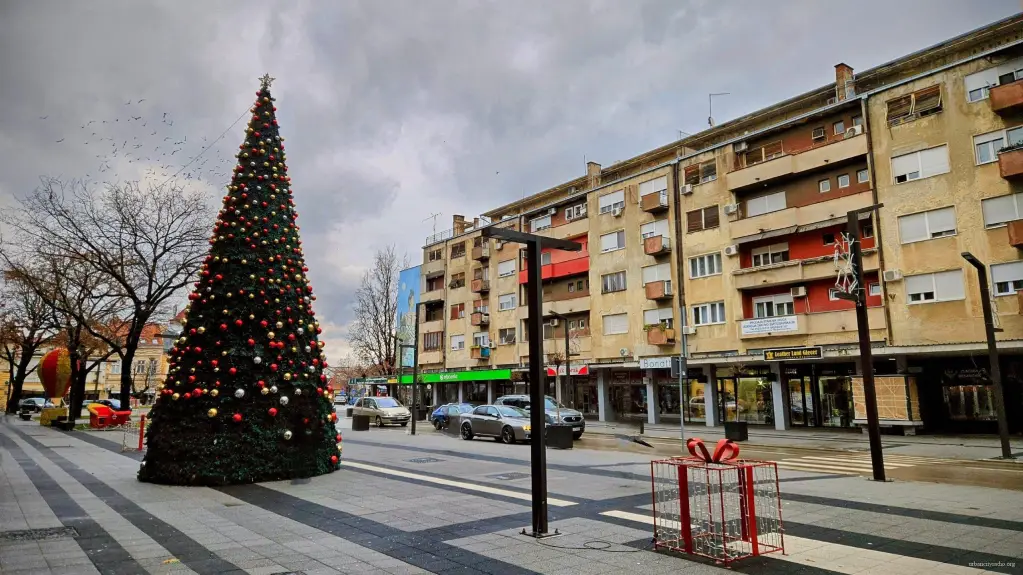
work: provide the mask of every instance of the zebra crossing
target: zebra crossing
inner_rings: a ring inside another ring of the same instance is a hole
[[[854,452],[829,456],[807,456],[777,461],[778,467],[783,469],[834,474],[859,475],[872,475],[872,469],[870,452]],[[927,465],[943,465],[964,463],[960,460],[890,454],[884,454],[884,466],[888,470]]]

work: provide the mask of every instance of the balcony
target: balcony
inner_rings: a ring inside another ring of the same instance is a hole
[[[489,325],[490,321],[490,317],[489,313],[476,312],[470,315],[470,321],[472,326],[485,326]]]
[[[446,263],[444,259],[437,259],[439,260],[429,261],[422,264],[421,273],[423,277],[435,277],[444,275],[446,267]]]
[[[998,114],[1004,114],[1019,111],[1023,106],[1023,82],[1017,81],[990,88],[989,93],[989,98],[992,111]]]
[[[1009,243],[1011,246],[1019,249],[1023,249],[1023,220],[1016,220],[1008,223],[1007,228]]]
[[[836,165],[837,163],[867,154],[867,143],[865,133],[837,141],[803,150],[789,152],[777,158],[735,170],[726,175],[726,185],[729,192],[753,186],[760,186],[773,180]]]
[[[471,359],[480,360],[489,360],[491,353],[490,347],[474,346],[470,348],[470,355]]]
[[[650,345],[661,346],[674,345],[676,341],[676,331],[672,328],[666,328],[659,325],[649,326],[645,333],[647,333],[647,343]]]
[[[651,256],[656,256],[666,254],[670,252],[670,239],[666,236],[658,236],[660,235],[644,238],[644,253]]]
[[[440,301],[444,301],[444,291],[443,287],[438,288],[423,292],[420,299],[420,303],[427,303]]]
[[[472,250],[471,258],[475,261],[482,261],[490,259],[490,247],[489,243],[483,245],[474,247]]]
[[[854,309],[836,311],[742,320],[740,324],[740,336],[742,340],[783,336],[816,335],[835,333],[848,333],[848,341],[855,341],[857,336],[857,326]],[[884,329],[886,325],[883,307],[872,307],[867,309],[871,331]]]
[[[577,275],[587,272],[589,269],[589,254],[567,260],[542,266],[541,271],[542,280],[546,280]],[[519,272],[519,283],[524,284],[528,283],[527,270],[523,270]]]
[[[837,271],[831,254],[817,258],[791,261],[765,266],[738,269],[732,272],[735,289],[744,290],[800,283],[813,280],[836,278]],[[879,270],[879,259],[876,249],[864,250],[863,257],[863,269],[867,272]]]
[[[474,279],[471,283],[471,291],[474,293],[485,293],[490,291],[490,284],[489,280],[479,279]]]
[[[576,370],[576,366],[586,361],[586,358],[591,357],[592,351],[592,339],[588,331],[578,334],[574,331],[570,333],[569,342],[569,348],[572,355],[571,359],[573,374]],[[551,338],[545,338],[543,342],[543,351],[544,355],[551,355],[555,354],[564,355],[565,341],[563,333],[558,336]],[[524,358],[528,358],[528,345],[522,345],[519,349],[519,357]],[[528,340],[523,340],[521,344],[527,344]],[[527,359],[524,363],[528,363]]]
[[[846,216],[849,211],[870,206],[873,202],[872,193],[868,191],[799,207],[794,207],[769,213],[730,222],[729,227],[732,238],[736,239],[759,235],[769,231],[791,228],[808,225]]]
[[[443,351],[439,350],[420,350],[418,358],[418,363],[421,365],[442,364],[443,360]]]
[[[1016,179],[1023,175],[1023,148],[1010,150],[1001,152],[998,155],[999,168],[1001,177],[1005,179]]]
[[[668,196],[667,191],[663,191],[656,193],[651,193],[644,196],[640,199],[640,206],[643,211],[651,213],[656,213],[666,211],[668,208]]]
[[[589,311],[591,308],[591,297],[582,297],[552,301],[547,301],[543,302],[543,311],[545,316],[554,314],[567,315]]]
[[[659,280],[645,284],[645,292],[647,300],[660,300],[671,299],[673,296],[672,282],[669,280]]]

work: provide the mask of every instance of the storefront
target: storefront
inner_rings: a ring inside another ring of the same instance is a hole
[[[432,387],[437,385],[437,392],[436,399],[439,404],[459,402],[459,388],[462,388],[461,402],[484,404],[490,400],[490,390],[492,386],[496,397],[502,395],[501,391],[512,385],[512,374],[510,369],[494,369],[492,370],[475,370],[451,372],[438,372],[418,374],[419,383]],[[411,387],[412,374],[401,376],[402,388]]]
[[[718,368],[716,382],[717,420],[723,422],[743,422],[759,425],[774,425],[774,408],[772,382],[778,379],[768,366],[745,366],[741,368],[730,367]]]
[[[909,373],[916,375],[921,403],[921,413],[926,430],[953,433],[997,433],[997,418],[987,356],[967,356],[969,357],[913,358],[909,360]],[[1006,412],[1010,433],[1023,432],[1023,395],[1021,391],[1023,375],[1023,357],[1003,355],[1000,363]]]
[[[588,364],[570,365],[571,372],[570,376],[566,378],[564,366],[560,366],[556,369],[552,365],[546,368],[546,395],[557,398],[556,385],[559,376],[562,380],[561,403],[567,407],[578,410],[585,416],[596,417],[597,409],[596,379],[591,379],[591,374]]]
[[[610,401],[612,412],[618,421],[633,421],[648,418],[647,403],[647,388],[643,380],[643,371],[624,371],[612,370],[609,374],[609,381]]]
[[[789,397],[789,416],[792,427],[824,427],[847,428],[854,427],[852,379],[856,372],[856,366],[852,363],[786,363],[784,369],[783,377],[785,381],[784,387]]]
[[[689,367],[687,371],[687,378],[684,383],[683,413],[685,423],[706,423],[706,392],[709,379],[703,367]]]

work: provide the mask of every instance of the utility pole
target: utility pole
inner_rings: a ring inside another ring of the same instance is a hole
[[[996,343],[995,328],[986,266],[970,252],[962,252],[961,256],[968,262],[977,269],[985,326],[991,376],[1001,449],[1003,459],[1013,459],[1010,445],[1007,418],[1005,408],[999,357]]]

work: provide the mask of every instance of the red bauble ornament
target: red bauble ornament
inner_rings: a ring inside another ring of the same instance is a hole
[[[236,375],[237,371],[238,370],[234,367],[231,367],[229,370],[229,374],[233,376]]]
[[[190,375],[188,378],[189,383],[193,383],[196,381],[196,377],[194,375]]]
[[[336,465],[338,462],[338,458],[336,455],[332,455],[331,458],[331,463]]]
[[[235,321],[235,325],[239,327],[243,326],[243,321],[240,319],[239,319]]]
[[[270,367],[271,371],[275,372],[277,371],[279,366],[275,363],[273,364],[271,364]]]
[[[191,394],[190,392],[186,392],[183,396],[184,399],[189,399],[191,398]]]
[[[339,432],[336,436],[336,442],[341,442],[342,440],[342,436]]]
[[[274,417],[276,416],[278,412],[276,408],[271,408],[268,410],[268,414],[272,417]]]
[[[262,320],[260,323],[260,324],[262,328],[266,328],[268,326],[268,322],[266,320]]]
[[[256,342],[255,341],[255,340],[250,338],[250,339],[247,340],[248,345],[250,346],[254,346]]]
[[[220,330],[225,331],[228,329],[228,325],[226,324],[220,324]]]
[[[257,384],[260,388],[265,387],[265,381],[261,380],[260,379],[257,383]]]
[[[242,420],[242,416],[240,413],[236,413],[232,416],[232,420],[236,423],[240,423]]]

